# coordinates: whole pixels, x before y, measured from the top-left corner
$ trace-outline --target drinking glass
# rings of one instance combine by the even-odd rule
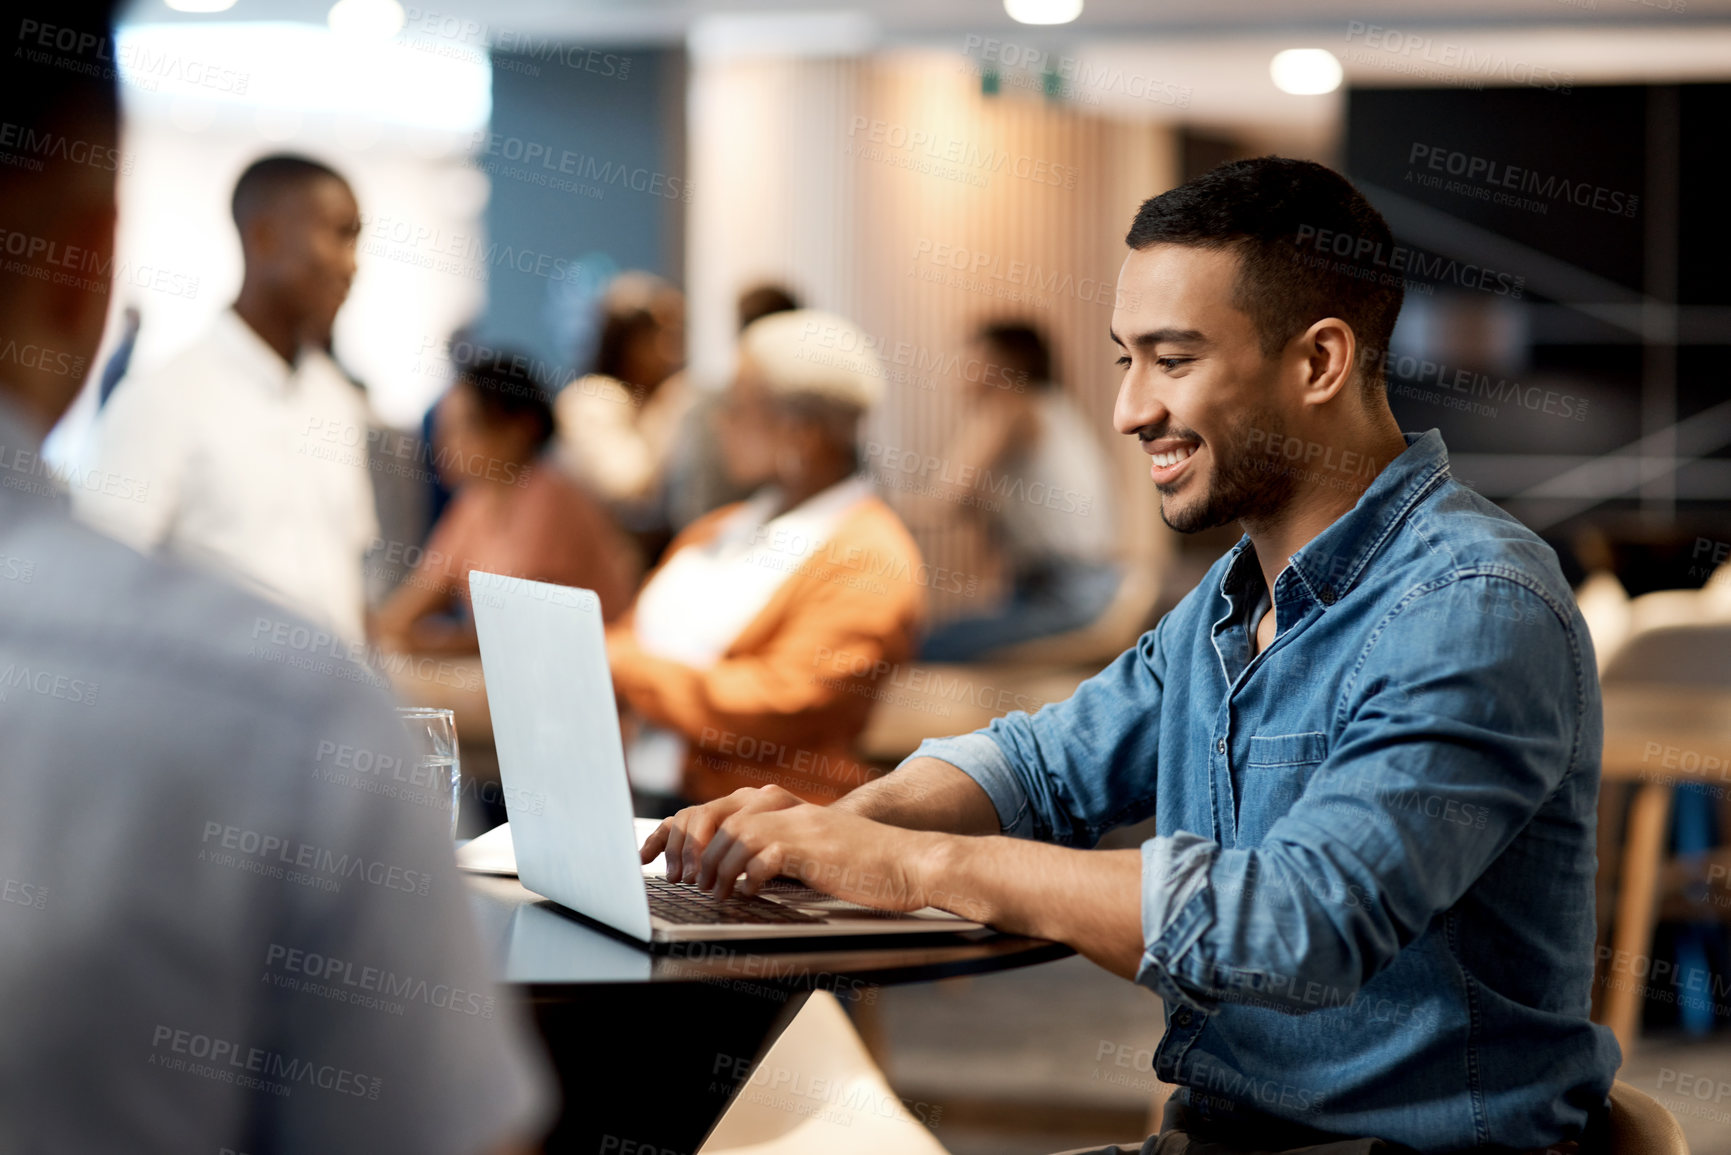
[[[436,792],[449,785],[450,824],[451,838],[455,840],[458,829],[461,782],[459,750],[453,711],[447,708],[403,706],[397,708],[397,714],[404,727],[416,756],[415,771],[411,781],[418,785],[423,783]]]

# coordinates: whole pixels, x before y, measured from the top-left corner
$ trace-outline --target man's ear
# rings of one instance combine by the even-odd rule
[[[282,234],[277,221],[269,214],[261,213],[253,217],[241,231],[242,248],[248,263],[267,264],[275,259],[280,250]]]
[[[1359,350],[1355,334],[1348,323],[1338,317],[1328,317],[1315,322],[1295,342],[1302,364],[1303,404],[1320,405],[1332,400],[1352,378]]]

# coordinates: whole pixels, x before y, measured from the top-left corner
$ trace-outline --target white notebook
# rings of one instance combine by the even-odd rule
[[[508,821],[456,848],[456,859],[458,868],[475,873],[514,876],[518,874],[515,850]],[[641,845],[660,824],[660,820],[649,818],[634,818],[636,842]],[[645,874],[662,874],[665,870],[664,856],[658,856],[642,868]]]

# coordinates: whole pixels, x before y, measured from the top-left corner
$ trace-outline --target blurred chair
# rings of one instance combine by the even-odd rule
[[[1630,721],[1617,712],[1607,723],[1607,755],[1600,797],[1597,901],[1599,942],[1611,946],[1611,960],[1650,955],[1654,928],[1661,917],[1694,922],[1724,920],[1728,910],[1713,902],[1705,881],[1710,866],[1731,864],[1731,851],[1724,848],[1665,861],[1675,782],[1689,781],[1687,774],[1668,773],[1663,765],[1612,757],[1613,747],[1626,748],[1613,727]],[[1731,570],[1723,569],[1701,590],[1662,590],[1629,600],[1610,574],[1593,574],[1576,593],[1592,635],[1601,682],[1608,695],[1625,690],[1676,692],[1731,690]],[[1614,971],[1601,959],[1595,999],[1595,1017],[1615,1031],[1626,1058],[1632,1052],[1639,1025],[1643,983],[1613,979]],[[1721,832],[1731,830],[1731,791],[1722,791],[1719,808]]]
[[[1612,1155],[1690,1155],[1687,1140],[1679,1123],[1661,1103],[1630,1084],[1620,1081],[1615,1081],[1610,1091],[1609,1150]]]
[[[1602,676],[1608,658],[1618,650],[1630,632],[1632,615],[1631,602],[1624,587],[1615,575],[1608,571],[1602,570],[1591,573],[1575,591],[1576,600],[1593,641],[1598,669]]]
[[[1160,601],[1174,557],[1173,533],[1160,518],[1157,494],[1149,480],[1145,454],[1118,453],[1119,562],[1125,574],[1111,602],[1093,622],[1072,631],[1007,647],[973,663],[917,665],[897,672],[881,695],[858,745],[860,758],[881,762],[899,761],[927,738],[974,731],[1012,709],[1036,710],[1040,704],[1067,699],[1078,685],[1136,642]]]
[[[945,1155],[946,1150],[906,1108],[871,1058],[844,1010],[831,993],[815,991],[762,1059],[701,1148],[702,1155],[798,1155]]]
[[[1731,684],[1731,655],[1721,647],[1695,644],[1700,638],[1691,631],[1707,630],[1709,642],[1720,629],[1731,628],[1731,562],[1719,568],[1702,588],[1654,591],[1631,600],[1616,577],[1605,570],[1592,573],[1574,593],[1592,637],[1602,681]],[[1687,663],[1679,669],[1667,664],[1681,652]]]

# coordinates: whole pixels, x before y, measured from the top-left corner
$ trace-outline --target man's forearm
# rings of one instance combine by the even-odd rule
[[[1000,930],[1063,942],[1108,971],[1133,980],[1143,952],[1141,917],[1141,851],[1134,849],[1107,851],[1073,849],[1007,837],[963,838],[936,834],[921,857],[922,890],[932,904],[987,923]]]
[[[967,835],[998,834],[1001,828],[996,810],[985,790],[966,773],[946,762],[930,757],[912,760],[890,774],[856,788],[834,804],[838,808],[884,823],[908,829],[936,831]]]

